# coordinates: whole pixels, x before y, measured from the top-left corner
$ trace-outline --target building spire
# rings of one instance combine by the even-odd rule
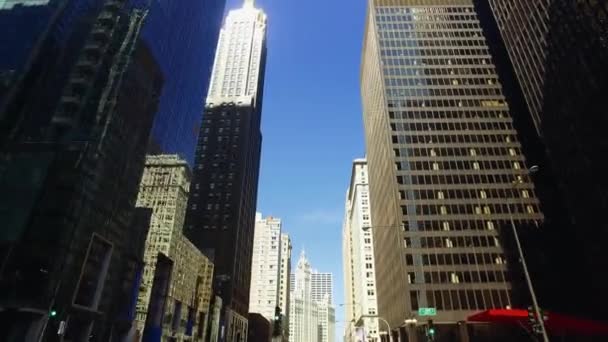
[[[254,0],[245,0],[244,3],[244,7],[247,8],[253,8],[254,6]]]

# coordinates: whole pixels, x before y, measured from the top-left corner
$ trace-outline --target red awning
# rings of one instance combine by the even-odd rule
[[[608,323],[598,322],[555,313],[545,312],[547,318],[545,325],[550,334],[557,335],[608,335]],[[473,314],[466,319],[471,322],[506,323],[515,323],[522,322],[528,325],[528,314],[527,310],[515,309],[492,309]]]

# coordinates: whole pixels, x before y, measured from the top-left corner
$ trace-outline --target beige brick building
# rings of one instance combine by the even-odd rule
[[[213,270],[213,263],[195,247],[182,233],[190,181],[190,173],[187,163],[176,155],[158,155],[147,157],[137,202],[137,207],[147,207],[153,210],[144,258],[145,264],[137,306],[136,322],[138,333],[142,335],[147,332],[161,335],[163,341],[173,337],[178,341],[203,341],[211,294]]]

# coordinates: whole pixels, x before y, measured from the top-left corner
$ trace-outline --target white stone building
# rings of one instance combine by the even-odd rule
[[[343,228],[343,262],[345,285],[345,301],[346,321],[350,322],[345,325],[345,340],[349,342],[372,341],[380,341],[378,319],[364,317],[377,315],[376,285],[375,280],[372,226],[372,220],[370,208],[367,163],[365,159],[356,159],[353,163],[350,186],[347,192]]]
[[[291,276],[292,289],[290,294],[289,337],[289,342],[333,342],[335,339],[335,310],[330,300],[332,291],[331,274],[328,276],[316,277],[313,275],[322,273],[314,272],[311,267],[303,252],[301,253],[295,272]],[[323,292],[326,288],[327,279],[329,279],[329,287],[328,292],[318,301],[313,299],[313,279],[323,279]]]
[[[256,213],[251,280],[249,310],[251,312],[260,314],[270,321],[274,320],[275,310],[279,304],[280,291],[281,260],[281,219],[270,216],[262,219],[262,213]]]

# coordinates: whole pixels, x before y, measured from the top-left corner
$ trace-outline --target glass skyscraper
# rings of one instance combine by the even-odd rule
[[[417,318],[418,322],[426,323],[427,317],[417,315],[420,308],[436,308],[438,314],[431,319],[441,323],[442,334],[460,335],[467,333],[457,325],[475,311],[512,306],[512,286],[500,232],[511,228],[511,222],[520,227],[534,227],[543,219],[509,109],[472,0],[370,0],[365,31],[361,79],[371,202],[376,270],[377,290],[379,316],[386,318],[393,328],[402,326],[405,319]],[[421,334],[419,328],[408,333]]]
[[[563,268],[577,268],[579,277],[569,277],[567,287],[581,296],[564,298],[558,290],[555,294],[555,302],[565,310],[581,315],[604,319],[608,318],[607,311],[600,308],[594,303],[608,301],[608,294],[605,290],[608,279],[608,274],[596,270],[608,269],[608,262],[602,246],[608,244],[608,221],[604,218],[608,208],[608,163],[604,162],[608,151],[608,118],[605,98],[608,91],[608,0],[477,0],[476,5],[486,13],[487,26],[494,29],[505,50],[515,75],[513,76],[526,105],[546,153],[547,174],[552,174],[558,186],[559,196],[550,199],[566,209],[565,218],[554,220],[549,228],[555,238],[545,236],[546,248],[554,251],[555,274],[561,273]],[[563,281],[559,275],[554,281]]]
[[[192,167],[194,160],[194,155],[204,107],[204,98],[208,90],[218,37],[224,13],[225,0],[185,1],[173,1],[151,0],[148,15],[141,35],[160,65],[164,78],[164,84],[160,99],[159,107],[152,130],[151,145],[150,152],[157,153],[180,154]],[[136,3],[143,0],[131,0]]]

